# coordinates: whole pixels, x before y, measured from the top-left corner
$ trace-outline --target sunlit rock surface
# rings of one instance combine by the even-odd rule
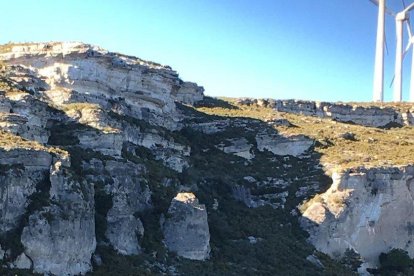
[[[321,102],[294,100],[277,100],[275,107],[277,111],[306,115],[330,118],[337,121],[357,124],[360,125],[374,127],[387,127],[407,125],[414,125],[414,108],[412,107],[406,109],[402,108],[366,106],[338,103]]]
[[[304,137],[306,136],[301,135],[286,137],[281,136],[274,133],[269,133],[264,132],[257,134],[256,138],[257,146],[258,150],[262,151],[267,150],[271,152],[276,155],[280,155],[282,156],[289,155],[297,157],[307,152],[311,147],[314,143],[311,139]]]
[[[57,162],[51,169],[50,176],[50,198],[51,204],[36,211],[30,216],[28,224],[23,230],[21,238],[25,254],[32,260],[34,271],[40,273],[51,273],[55,275],[73,275],[85,273],[91,269],[91,257],[96,248],[94,213],[94,191],[92,185],[83,181],[77,182],[63,166],[61,162]]]
[[[397,168],[387,168],[359,169],[342,173],[333,174],[333,184],[327,191],[311,200],[303,213],[302,223],[310,235],[309,239],[318,250],[339,258],[347,249],[351,249],[360,254],[365,262],[372,267],[378,265],[378,257],[380,253],[389,251],[393,248],[400,248],[407,251],[412,258],[414,254],[414,247],[412,240],[414,229],[414,207],[413,203],[414,173],[414,167],[409,166]]]
[[[155,63],[142,60],[138,58],[110,52],[98,47],[76,42],[57,43],[33,43],[4,46],[0,54],[0,60],[5,60],[8,64],[23,65],[29,67],[31,73],[44,81],[42,88],[44,96],[54,103],[59,104],[79,102],[86,102],[99,104],[106,109],[112,109],[119,113],[142,119],[170,128],[176,128],[178,116],[174,102],[175,100],[187,103],[193,103],[203,99],[203,88],[194,83],[184,82],[178,78],[178,74],[169,67]],[[20,83],[25,84],[26,79],[20,78]]]

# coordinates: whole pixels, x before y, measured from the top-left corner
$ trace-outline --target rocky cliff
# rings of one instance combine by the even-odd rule
[[[310,240],[318,250],[325,252],[337,257],[341,256],[349,249],[359,253],[365,262],[365,266],[374,267],[379,265],[378,252],[387,252],[394,248],[400,248],[406,250],[410,256],[414,258],[414,250],[412,242],[414,213],[413,202],[414,166],[391,168],[359,169],[336,173],[332,176],[333,182],[330,188],[324,193],[314,198],[304,206],[302,223],[311,235]]]
[[[35,273],[46,275],[196,275],[352,275],[381,265],[378,256],[395,248],[403,249],[413,256],[411,241],[413,223],[411,189],[414,170],[410,164],[414,152],[413,127],[378,112],[369,112],[371,125],[392,127],[405,124],[402,128],[381,129],[361,126],[351,111],[352,124],[341,122],[349,119],[309,117],[282,111],[274,100],[219,99],[203,97],[203,88],[194,83],[182,81],[170,67],[107,51],[98,47],[80,43],[54,43],[5,44],[0,49],[0,274],[31,275]],[[364,262],[364,266],[354,265],[354,259]],[[347,255],[351,248],[354,258]],[[394,215],[404,209],[403,215]],[[394,111],[402,107],[389,107]]]

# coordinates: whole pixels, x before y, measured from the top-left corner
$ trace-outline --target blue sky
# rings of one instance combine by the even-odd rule
[[[183,80],[194,81],[206,88],[205,94],[213,96],[289,98],[337,101],[370,101],[372,97],[372,84],[377,8],[367,0],[210,0],[75,0],[68,1],[60,0],[14,0],[1,2],[2,15],[0,19],[0,43],[11,41],[23,42],[32,41],[81,41],[98,45],[109,50],[137,56],[167,65],[178,71]],[[387,18],[387,34],[389,42],[390,54],[386,59],[386,100],[390,100],[392,93],[389,85],[393,75],[394,55],[393,47],[395,39],[394,24],[391,18]],[[388,0],[390,7],[396,10],[402,7],[400,0]],[[404,98],[407,99],[409,78],[405,78]],[[411,56],[407,56],[405,63],[408,75]]]

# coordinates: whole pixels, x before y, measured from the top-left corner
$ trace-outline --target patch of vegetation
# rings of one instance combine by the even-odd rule
[[[387,253],[381,253],[379,257],[380,265],[380,269],[368,269],[369,272],[375,275],[388,275],[392,276],[403,275],[414,275],[414,260],[409,257],[407,252],[401,249],[393,249]]]
[[[144,255],[132,256],[127,256],[118,254],[111,248],[107,246],[97,246],[96,253],[98,255],[101,257],[103,264],[99,266],[94,265],[93,271],[86,274],[87,275],[105,275],[109,276],[128,275],[138,275],[147,276],[154,275],[154,269],[149,266],[148,256]]]
[[[50,147],[44,146],[41,144],[35,141],[29,140],[27,140],[17,135],[16,135],[3,131],[0,130],[0,148],[7,149],[5,150],[14,149],[26,149],[49,152],[56,155],[60,155],[67,156],[67,152],[59,148],[55,147]]]
[[[219,98],[216,98],[205,96],[203,100],[196,103],[195,102],[195,107],[200,108],[204,107],[205,108],[215,108],[234,109],[238,109],[240,108],[236,106],[227,101],[223,100]]]

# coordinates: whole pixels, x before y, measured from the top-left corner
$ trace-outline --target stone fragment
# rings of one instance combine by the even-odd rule
[[[31,269],[32,265],[32,261],[26,256],[27,255],[23,253],[19,255],[13,263],[13,265],[15,268],[22,269]]]

